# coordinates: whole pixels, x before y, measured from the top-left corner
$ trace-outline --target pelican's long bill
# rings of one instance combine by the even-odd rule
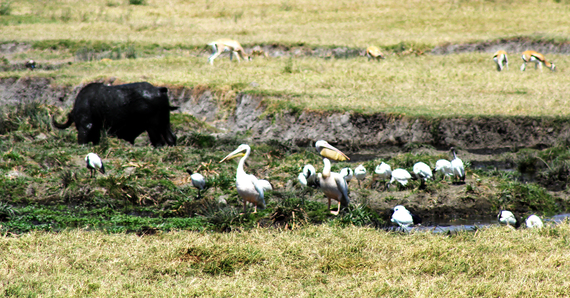
[[[322,140],[320,140],[315,143],[315,146],[319,152],[321,156],[325,157],[329,159],[337,161],[341,161],[350,160],[350,158],[343,153],[343,152],[331,145],[326,141]]]
[[[241,152],[245,150],[246,149],[240,148],[236,149],[236,150],[229,154],[223,159],[218,163],[220,163],[224,162],[224,161],[232,159],[237,157],[241,157],[245,155],[245,153]]]

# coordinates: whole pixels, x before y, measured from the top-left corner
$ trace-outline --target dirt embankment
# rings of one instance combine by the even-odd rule
[[[237,94],[235,108],[227,114],[222,115],[215,98],[209,90],[197,90],[181,88],[171,88],[170,97],[173,104],[179,106],[181,112],[190,114],[221,129],[220,136],[247,135],[252,141],[261,142],[276,140],[283,142],[290,142],[299,146],[308,146],[317,139],[325,139],[333,143],[352,148],[402,147],[417,144],[428,144],[440,149],[447,149],[451,146],[457,146],[463,149],[482,153],[529,147],[540,148],[554,146],[556,142],[565,141],[570,138],[570,123],[564,119],[528,117],[462,117],[437,119],[431,118],[415,118],[382,113],[367,115],[352,113],[327,113],[311,111],[304,111],[297,113],[286,111],[271,115],[264,115],[265,109],[263,98],[246,94]],[[38,101],[64,108],[72,108],[75,96],[82,86],[68,87],[54,86],[49,78],[9,78],[0,80],[0,104],[4,105]]]
[[[513,38],[507,38],[489,41],[478,42],[458,44],[446,44],[435,47],[431,52],[433,54],[440,55],[444,55],[456,53],[475,52],[482,52],[493,53],[499,50],[503,50],[509,52],[522,52],[528,50],[533,50],[545,54],[570,54],[570,42],[555,42],[525,37],[517,37]]]

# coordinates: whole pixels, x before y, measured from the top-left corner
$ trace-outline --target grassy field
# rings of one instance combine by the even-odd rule
[[[476,233],[461,233],[450,236],[425,233],[400,234],[355,227],[341,228],[327,225],[304,227],[290,231],[260,229],[239,233],[216,233],[174,232],[142,237],[132,234],[111,234],[74,230],[57,233],[34,232],[16,237],[0,237],[0,273],[3,277],[0,283],[0,292],[7,296],[41,297],[46,296],[155,296],[159,297],[188,296],[218,297],[223,296],[304,297],[345,297],[349,296],[370,297],[562,297],[570,295],[570,284],[567,277],[570,272],[568,248],[570,236],[570,226],[567,222],[555,227],[548,227],[541,230],[514,230],[504,227],[497,227],[480,230]]]
[[[284,0],[260,3],[253,1],[213,2],[209,1],[143,1],[145,5],[129,5],[127,1],[111,0],[83,2],[62,0],[58,1],[9,1],[9,11],[0,16],[0,42],[15,41],[29,43],[32,48],[22,52],[4,54],[4,64],[33,59],[42,64],[58,64],[61,69],[36,71],[33,75],[25,71],[9,71],[0,73],[0,77],[37,75],[55,78],[54,84],[74,85],[106,77],[115,77],[124,82],[147,80],[155,84],[193,87],[198,85],[223,93],[229,90],[260,94],[282,106],[318,110],[401,113],[412,116],[497,115],[567,116],[569,77],[565,68],[570,59],[565,55],[546,55],[558,65],[558,73],[536,72],[531,66],[524,74],[517,70],[521,63],[518,53],[510,53],[511,66],[508,72],[498,73],[489,54],[478,53],[442,56],[393,56],[403,48],[427,49],[446,42],[455,43],[520,36],[547,41],[563,42],[568,40],[570,20],[563,17],[570,9],[568,1],[335,1],[331,3]],[[367,63],[363,56],[352,59],[323,59],[316,57],[257,59],[248,64],[231,64],[226,57],[220,57],[214,67],[205,64],[205,53],[196,56],[206,43],[221,37],[235,38],[247,45],[272,44],[324,47],[345,46],[362,49],[371,44],[383,47],[389,58],[379,63]],[[113,58],[138,58],[106,62],[80,62],[94,58],[98,61],[102,56]],[[259,87],[250,86],[254,81]]]
[[[10,17],[1,17],[2,28],[0,40],[18,40],[29,41],[63,39],[76,40],[125,41],[174,45],[178,44],[200,46],[221,37],[235,38],[246,44],[273,43],[294,44],[300,43],[324,46],[334,45],[356,47],[365,47],[370,44],[385,46],[405,42],[434,45],[446,42],[462,42],[474,40],[492,39],[518,35],[535,35],[567,39],[570,31],[570,20],[564,16],[570,13],[570,6],[567,1],[515,1],[511,0],[479,1],[444,0],[436,1],[336,1],[330,2],[295,0],[277,0],[260,2],[251,0],[229,1],[155,1],[145,0],[146,5],[130,5],[124,0],[106,0],[92,1],[64,0],[48,1],[20,0],[12,1]]]
[[[206,57],[177,57],[128,59],[108,61],[75,63],[57,70],[40,70],[31,74],[27,71],[16,71],[0,73],[0,77],[24,76],[28,75],[53,77],[56,84],[75,85],[103,78],[116,77],[125,82],[146,80],[159,85],[182,86],[206,86],[220,93],[231,91],[264,95],[267,101],[272,101],[278,106],[286,105],[304,109],[340,111],[353,111],[365,113],[385,112],[406,114],[412,116],[522,115],[539,116],[569,116],[570,77],[562,66],[555,74],[546,69],[541,73],[532,67],[523,73],[518,70],[519,61],[512,62],[510,70],[498,73],[489,54],[472,53],[444,56],[391,56],[379,63],[369,62],[363,57],[351,59],[326,59],[311,57],[292,59],[283,57],[271,59],[260,58],[248,63],[231,63],[227,57],[217,60],[213,67],[205,63]],[[569,55],[550,55],[560,65],[570,64]]]

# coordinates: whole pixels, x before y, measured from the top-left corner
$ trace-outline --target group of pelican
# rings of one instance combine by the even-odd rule
[[[331,161],[345,161],[350,159],[347,155],[324,140],[320,140],[315,143],[315,147],[323,159],[323,167],[322,172],[318,173],[313,165],[308,164],[304,166],[298,177],[300,184],[306,187],[310,186],[322,190],[328,201],[328,208],[331,213],[337,215],[341,209],[347,207],[350,202],[348,191],[348,183],[354,176],[359,182],[359,187],[366,176],[366,168],[361,164],[353,170],[349,168],[343,168],[340,173],[331,171]],[[268,181],[259,179],[253,175],[245,173],[244,165],[251,152],[250,145],[242,144],[234,151],[226,156],[221,162],[241,156],[236,173],[236,187],[238,194],[244,202],[244,213],[246,209],[246,202],[254,204],[256,213],[258,207],[261,209],[265,208],[264,191],[273,189]],[[387,186],[396,181],[405,186],[413,176],[405,169],[396,169],[392,171],[390,165],[383,162],[375,168],[375,172],[382,179],[391,179]],[[441,160],[436,164],[436,171],[440,171],[445,175],[454,175],[459,180],[464,181],[465,177],[463,162],[457,156],[454,148],[452,147],[453,161]],[[413,170],[415,177],[421,180],[422,186],[429,179],[433,179],[433,171],[425,162],[419,162],[414,165]],[[331,210],[332,199],[338,202],[338,206],[335,212]]]

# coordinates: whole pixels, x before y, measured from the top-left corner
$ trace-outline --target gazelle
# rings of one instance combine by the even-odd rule
[[[497,69],[498,71],[502,71],[505,65],[508,71],[508,64],[507,53],[501,49],[494,54],[493,59],[497,65]]]
[[[383,54],[378,47],[374,46],[369,46],[366,50],[366,55],[368,58],[368,60],[373,59],[379,60],[385,58]]]
[[[543,64],[547,67],[553,71],[555,70],[555,66],[554,63],[551,63],[547,61],[543,55],[535,51],[526,51],[522,53],[523,64],[521,66],[521,71],[524,71],[526,68],[526,63],[529,62],[534,62],[535,64],[535,70],[538,66],[542,71],[542,66]]]
[[[252,59],[245,52],[239,42],[234,40],[228,39],[220,39],[207,44],[212,47],[213,52],[211,56],[208,58],[208,62],[213,65],[213,62],[218,56],[227,51],[230,52],[230,61],[232,61],[233,55],[235,55],[239,64],[240,60],[240,57],[246,61],[250,61]]]

